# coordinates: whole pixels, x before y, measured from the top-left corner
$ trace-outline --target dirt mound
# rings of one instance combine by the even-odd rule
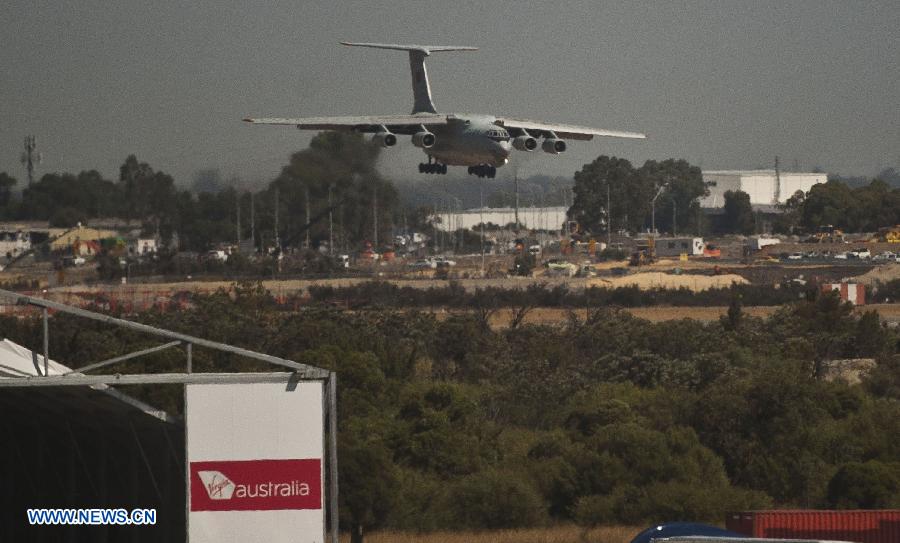
[[[858,282],[863,284],[872,286],[878,283],[886,283],[892,280],[900,279],[900,264],[886,264],[888,265],[877,266],[870,271],[854,278],[854,282]]]
[[[622,277],[608,278],[600,278],[591,280],[588,285],[603,288],[615,288],[629,286],[636,286],[641,289],[665,288],[670,289],[687,288],[696,292],[714,288],[727,288],[734,283],[741,284],[748,284],[747,280],[737,274],[729,274],[712,276],[692,275],[677,275],[658,272],[645,272]]]

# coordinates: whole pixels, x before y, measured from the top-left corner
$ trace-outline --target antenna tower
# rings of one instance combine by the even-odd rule
[[[42,162],[42,154],[36,152],[35,136],[25,136],[24,149],[25,149],[21,156],[21,161],[26,168],[29,186],[33,184],[34,178],[33,180],[34,164]]]

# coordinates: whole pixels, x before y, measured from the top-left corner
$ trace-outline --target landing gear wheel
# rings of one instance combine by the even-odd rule
[[[430,163],[419,163],[419,172],[422,173],[435,174],[439,174],[443,175],[447,173],[447,165],[443,164],[428,162]]]
[[[475,175],[481,178],[487,177],[490,178],[494,178],[496,175],[496,167],[485,165],[479,165],[475,166],[468,166],[468,175]]]

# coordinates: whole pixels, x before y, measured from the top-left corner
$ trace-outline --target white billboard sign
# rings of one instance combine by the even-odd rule
[[[324,443],[323,382],[286,383],[218,384],[188,384],[185,393],[187,473],[188,477],[188,533],[190,543],[243,543],[256,541],[272,543],[287,542],[324,543],[325,526],[323,473]]]

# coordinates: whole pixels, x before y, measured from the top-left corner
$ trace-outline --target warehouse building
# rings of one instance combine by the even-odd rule
[[[814,185],[827,182],[827,173],[776,172],[776,170],[724,170],[720,171],[702,171],[703,179],[709,191],[709,195],[701,199],[701,208],[722,208],[724,204],[724,194],[728,191],[743,191],[749,195],[751,206],[771,206],[784,203],[798,190],[808,192]]]
[[[458,229],[470,229],[482,223],[495,225],[503,227],[516,221],[516,210],[512,208],[476,208],[452,212],[441,212],[432,217],[434,221],[435,227],[443,231],[454,231]],[[568,208],[563,206],[550,206],[546,207],[519,207],[518,212],[518,222],[524,228],[532,230],[557,231],[562,228],[567,219],[566,215]]]

